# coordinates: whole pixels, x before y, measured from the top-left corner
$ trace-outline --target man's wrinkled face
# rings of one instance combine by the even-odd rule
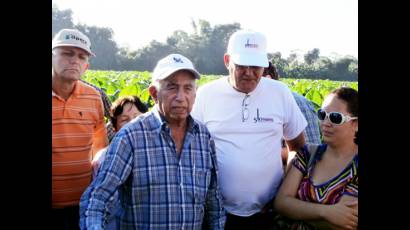
[[[188,116],[192,109],[195,100],[196,92],[196,86],[195,79],[194,75],[190,72],[185,70],[180,70],[165,79],[160,81],[159,89],[153,86],[150,86],[150,93],[158,105],[161,113],[166,118],[168,122],[180,122],[185,120]]]
[[[238,65],[232,62],[229,55],[225,53],[224,60],[225,64],[229,71],[229,82],[236,90],[244,93],[248,93],[253,91],[257,86],[262,76],[264,68],[257,66],[248,66]]]
[[[52,54],[52,67],[53,75],[67,81],[72,81],[79,80],[84,73],[88,69],[89,54],[85,50],[75,47],[71,47],[65,46],[63,47],[57,47],[53,49]]]

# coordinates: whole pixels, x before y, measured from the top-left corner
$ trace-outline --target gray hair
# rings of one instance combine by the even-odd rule
[[[158,90],[160,90],[160,86],[164,83],[169,76],[167,78],[163,79],[159,80],[161,79],[157,79],[152,82],[151,81],[151,85],[155,87]],[[197,88],[197,80],[193,74],[194,78],[194,83]]]
[[[158,90],[160,89],[161,82],[159,82],[163,80],[157,80],[159,79],[155,80],[150,84],[153,86]]]

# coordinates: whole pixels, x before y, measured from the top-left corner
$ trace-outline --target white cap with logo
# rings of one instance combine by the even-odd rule
[[[55,35],[52,41],[52,49],[56,48],[57,47],[65,46],[76,47],[84,50],[88,53],[93,56],[95,56],[95,55],[91,50],[91,43],[89,39],[86,35],[79,31],[75,29],[62,29]]]
[[[196,79],[200,79],[200,75],[198,72],[194,67],[192,63],[189,59],[184,56],[180,54],[170,54],[162,59],[158,61],[158,62],[152,74],[152,82],[164,79],[168,77],[177,71],[182,70],[187,70],[191,72],[192,72]]]
[[[267,49],[267,42],[266,37],[262,33],[249,30],[239,30],[232,34],[229,40],[227,52],[230,56],[230,60],[234,63],[240,65],[251,66],[268,67],[269,65],[268,61],[266,47]]]

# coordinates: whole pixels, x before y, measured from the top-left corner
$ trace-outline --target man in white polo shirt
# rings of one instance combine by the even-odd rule
[[[229,76],[221,78],[204,85],[198,89],[195,103],[191,115],[206,125],[215,140],[218,166],[220,170],[220,184],[224,205],[228,213],[226,222],[225,229],[267,229],[270,220],[269,212],[266,211],[272,203],[283,177],[281,154],[281,138],[284,137],[291,151],[302,147],[305,143],[303,132],[307,123],[296,103],[289,88],[282,82],[262,78],[263,69],[269,65],[266,50],[266,39],[264,35],[258,32],[243,30],[233,33],[228,44],[227,52],[224,56],[224,62],[229,72]]]

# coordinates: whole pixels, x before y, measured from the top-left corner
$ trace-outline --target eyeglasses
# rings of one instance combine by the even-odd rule
[[[244,122],[248,120],[249,116],[249,109],[247,107],[249,104],[250,98],[249,100],[250,95],[245,95],[245,97],[242,102],[242,122]]]
[[[253,72],[259,72],[265,69],[263,67],[255,66],[250,66],[240,65],[234,64],[235,66],[235,70],[239,71],[240,72],[244,72],[248,69]]]
[[[331,123],[335,125],[341,125],[352,120],[359,119],[356,117],[351,117],[347,115],[345,115],[339,112],[327,112],[322,109],[319,109],[317,113],[318,119],[321,121],[325,120],[327,117]]]

